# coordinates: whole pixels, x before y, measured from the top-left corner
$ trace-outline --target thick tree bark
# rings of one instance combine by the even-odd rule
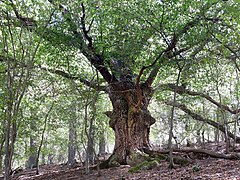
[[[138,93],[134,87],[127,83],[131,82],[121,82],[118,90],[112,89],[109,94],[110,99],[112,103],[113,108],[113,112],[106,112],[106,114],[110,119],[110,127],[114,130],[115,134],[115,146],[113,154],[110,158],[114,159],[116,161],[120,164],[128,164],[129,156],[130,158],[131,153],[139,149],[145,148],[150,149],[149,136],[150,126],[155,123],[155,119],[152,117],[147,109],[149,101],[150,89],[141,87],[142,91],[143,98],[142,103],[140,108],[136,113],[135,108],[138,98]]]

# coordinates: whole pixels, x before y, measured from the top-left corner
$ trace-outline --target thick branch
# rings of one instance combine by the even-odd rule
[[[143,66],[140,71],[138,76],[136,80],[136,88],[138,97],[138,101],[136,105],[135,104],[135,108],[134,111],[137,112],[138,112],[139,108],[140,110],[141,104],[143,99],[142,92],[140,85],[140,79],[143,73],[143,71],[148,67]]]
[[[202,97],[206,99],[218,107],[231,113],[232,114],[238,114],[240,111],[240,109],[234,109],[236,110],[229,109],[231,108],[218,102],[208,95],[201,92],[196,92],[185,89],[183,86],[177,86],[173,84],[162,84],[164,85],[160,85],[161,89],[165,89],[173,91],[177,90],[175,91],[179,94],[187,94],[193,96],[198,96]]]
[[[87,40],[88,42],[88,46],[86,47],[87,46],[83,43],[82,43],[80,48],[82,53],[101,74],[106,81],[110,84],[116,82],[117,82],[117,80],[114,75],[111,74],[108,69],[104,64],[104,59],[101,55],[97,53],[93,46],[92,41],[92,36],[91,38],[88,34],[90,30],[92,22],[91,23],[88,29],[86,29],[85,19],[86,17],[84,4],[83,6],[83,2],[81,5],[83,14],[81,18],[81,23],[82,27],[83,35]],[[69,17],[67,19],[68,24],[69,23],[71,24],[69,25],[73,25],[75,26],[73,27],[77,27],[74,21]],[[63,12],[64,15],[66,11],[68,14],[69,12],[64,6],[60,5],[60,8]],[[80,34],[75,30],[77,29],[73,28],[72,30],[74,34],[79,36]],[[50,1],[51,3],[53,2],[51,1]]]
[[[96,82],[89,81],[84,78],[83,78],[79,76],[72,76],[72,75],[61,70],[49,69],[48,69],[44,67],[39,67],[43,70],[47,71],[51,73],[56,74],[68,79],[73,80],[78,80],[85,85],[92,88],[97,90],[100,91],[106,91],[106,87],[102,86],[98,86],[98,83]]]
[[[178,103],[174,103],[169,101],[166,101],[165,104],[169,105],[174,106],[180,109],[189,115],[194,119],[198,121],[200,121],[208,124],[218,129],[222,132],[225,133],[225,127],[222,125],[216,122],[209,119],[207,119],[198,114],[197,114],[193,112],[189,109],[186,106],[186,105]],[[228,136],[232,138],[233,139],[235,138],[234,134],[228,131],[227,132]],[[236,137],[236,142],[240,143],[240,137]]]
[[[90,37],[88,33],[89,33],[93,20],[92,21],[90,25],[88,30],[86,29],[85,18],[86,16],[85,11],[85,7],[83,3],[81,3],[82,10],[82,14],[83,14],[81,18],[81,23],[84,36],[87,40],[89,44],[88,43],[88,47],[92,47],[92,37]]]
[[[188,32],[189,30],[197,25],[198,25],[199,20],[201,20],[201,19],[198,15],[196,18],[191,21],[187,22],[183,28],[176,32],[175,31],[170,41],[171,42],[167,44],[167,48],[162,52],[160,53],[152,64],[151,66],[155,65],[158,60],[161,59],[170,59],[178,55],[187,50],[187,48],[183,48],[183,49],[177,51],[177,50],[176,46],[181,36],[182,36]],[[146,82],[150,87],[156,77],[158,72],[160,68],[160,66],[155,66],[157,67],[153,68],[149,76],[146,81]],[[162,57],[163,56],[165,57]]]
[[[11,0],[10,3],[9,3],[13,10],[18,20],[19,19],[21,23],[21,24],[27,28],[31,28],[29,29],[31,30],[33,26],[36,26],[36,21],[32,18],[22,16],[17,10],[16,6]]]
[[[79,76],[73,76],[70,74],[61,70],[54,69],[50,69],[45,67],[43,67],[39,66],[41,67],[36,67],[48,72],[59,75],[65,78],[72,80],[78,80],[85,85],[92,88],[97,90],[100,91],[106,91],[106,87],[104,86],[98,86],[98,83],[96,82],[89,81],[84,78],[83,78]],[[0,55],[0,62],[7,62],[5,61],[9,60],[13,62],[14,62],[14,59],[12,58]],[[26,66],[28,65],[24,64],[20,66],[20,64],[16,63],[18,66],[23,67],[28,67]],[[1,73],[6,73],[7,71],[8,70],[4,70],[4,72],[0,72]]]
[[[86,48],[83,41],[80,37],[81,37],[81,34],[77,32],[76,28],[71,28],[72,31],[74,35],[77,35],[78,39],[78,43],[74,44],[75,47],[80,48],[83,54],[94,66],[101,74],[105,80],[109,83],[117,82],[117,79],[109,72],[107,68],[104,64],[103,57],[97,53],[95,51],[93,48],[89,48],[91,44],[90,38],[87,34],[90,30],[91,24],[88,30],[86,29],[84,24],[84,26],[83,31],[84,35],[89,42],[88,48],[87,46]],[[72,36],[61,33],[56,32],[58,31],[53,31],[50,29],[46,29],[46,31],[43,36],[44,39],[47,40],[52,43],[53,41],[53,37],[55,38],[54,41],[55,41],[59,42],[53,45],[59,45],[60,42],[69,46],[69,42],[76,42],[76,37],[73,38]],[[11,5],[16,16],[22,22],[24,22],[24,27],[28,28],[31,24],[31,27],[33,23],[36,24],[35,20],[25,17],[22,16],[17,10],[15,4],[14,5],[12,1],[10,5]],[[68,10],[61,5],[59,5],[59,10],[60,8],[63,12],[63,16],[67,13],[69,13]],[[69,25],[74,25],[74,27],[77,27],[75,23],[73,22],[71,18],[67,17],[67,22],[71,24]],[[39,27],[36,31],[36,33],[42,34],[41,27]],[[85,23],[85,12],[84,14],[84,18],[82,18],[82,23]],[[58,38],[64,36],[67,38]],[[68,79],[70,77],[64,76]],[[66,41],[64,42],[63,43],[63,39]],[[52,1],[48,1],[51,2],[52,4]]]
[[[175,48],[176,50],[176,45],[181,36],[187,32],[190,29],[196,25],[197,25],[198,19],[198,18],[194,20],[189,22],[183,27],[182,31],[181,31],[176,34],[175,32],[171,40],[170,44],[168,44],[168,47],[162,52],[159,55],[155,60],[151,66],[155,65],[158,60],[164,55],[163,59],[171,59],[171,58],[176,56],[180,54],[181,52],[186,51],[186,48],[181,49],[181,50],[171,54],[170,52],[172,52]],[[160,66],[154,68],[153,69],[150,74],[146,82],[150,87],[156,77],[158,72],[160,68]]]
[[[168,54],[164,51],[155,59],[154,63],[147,67],[151,67],[155,65],[155,62],[157,62],[159,63],[157,64],[160,64],[155,66],[150,73],[149,76],[145,82],[149,87],[151,86],[157,75],[160,68],[160,65],[162,61],[170,59],[179,55],[183,52],[187,51],[189,49],[187,48],[183,48],[173,53],[169,54]],[[160,58],[161,62],[160,62],[157,61],[159,61]]]

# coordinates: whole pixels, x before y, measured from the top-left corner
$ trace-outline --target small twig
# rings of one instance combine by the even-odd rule
[[[54,102],[55,104],[54,100],[53,102],[45,117],[44,123],[44,127],[42,131],[42,134],[40,143],[37,154],[36,167],[37,165],[36,169],[36,173],[38,176],[39,172],[39,160],[42,144],[43,146],[44,137],[47,125],[47,121],[50,113],[52,110],[54,106]]]

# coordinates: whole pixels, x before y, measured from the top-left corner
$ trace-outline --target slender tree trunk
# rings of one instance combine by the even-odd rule
[[[12,155],[12,149],[10,149],[11,145],[10,144],[14,142],[11,142],[10,135],[12,131],[11,128],[12,124],[13,108],[13,94],[12,90],[13,84],[13,72],[11,72],[11,63],[9,59],[8,58],[7,65],[7,80],[6,85],[7,89],[7,98],[6,96],[7,102],[6,100],[7,109],[5,125],[5,159],[4,163],[5,167],[4,172],[5,170],[4,179],[5,180],[11,179],[10,178],[10,174],[12,158],[11,153]],[[7,37],[3,37],[4,42],[7,49],[7,56],[8,54],[8,44],[5,38]],[[10,31],[10,27],[8,27],[9,32]]]
[[[104,155],[106,152],[106,147],[105,149],[106,145],[106,141],[104,133],[104,131],[102,131],[100,132],[99,143],[99,153],[97,154],[102,155]]]
[[[76,160],[75,161],[76,150],[77,134],[76,129],[77,121],[75,104],[74,102],[72,107],[71,108],[71,112],[72,110],[71,114],[72,114],[69,121],[69,135],[68,152],[68,164],[74,164]]]
[[[76,132],[75,126],[73,122],[70,122],[69,125],[69,136],[68,151],[68,164],[70,164],[70,165],[75,163],[76,147],[76,140],[75,136]]]
[[[42,145],[43,145],[44,137],[47,125],[47,121],[50,113],[52,109],[54,106],[54,102],[53,102],[45,117],[44,122],[44,127],[42,132],[40,144],[37,152],[36,167],[36,173],[38,176],[39,172],[39,159],[41,151]]]
[[[219,125],[218,127],[214,129],[214,138],[215,144],[216,142],[218,146],[219,144],[219,133],[220,135]],[[217,123],[219,123],[219,118],[218,117],[217,110],[214,117],[214,118]]]
[[[54,157],[54,154],[50,153],[48,155],[48,164],[50,165],[54,163],[53,161]]]
[[[7,114],[5,124],[5,174],[4,179],[6,180],[10,179],[10,173],[12,165],[12,158],[14,149],[14,145],[16,137],[17,132],[16,131],[16,121],[18,109],[21,99],[21,96],[19,100],[20,101],[14,101],[14,95],[13,91],[15,74],[14,68],[12,71],[11,68],[11,64],[10,60],[8,60],[8,64],[7,81],[7,103],[6,101],[7,107]]]
[[[217,144],[219,147],[221,132],[220,134],[220,129],[219,124],[221,123],[220,120],[221,122],[219,114],[219,110],[216,110],[217,120],[218,124],[217,129],[218,135]]]
[[[5,145],[5,174],[4,179],[7,180],[10,178],[10,174],[12,165],[12,160],[14,149],[14,145],[16,138],[17,133],[16,124],[16,120],[13,118],[17,116],[13,116],[12,113],[15,114],[12,111],[12,105],[10,104],[8,108],[6,128],[5,136],[6,140]]]
[[[175,106],[172,106],[171,111],[169,122],[169,127],[170,127],[169,131],[169,135],[168,146],[170,151],[169,152],[169,167],[172,168],[174,167],[173,158],[173,147],[172,143],[173,133],[173,127],[174,123],[173,125],[174,118]],[[176,84],[178,87],[180,79],[181,75],[182,67],[181,69],[179,65],[179,70],[177,79]],[[177,99],[177,94],[175,89],[173,96],[173,103],[175,103]]]
[[[32,137],[30,137],[30,153],[31,153],[29,158],[28,159],[26,166],[26,168],[33,168],[37,167],[37,161],[36,163],[37,159],[37,145],[35,140],[35,136],[34,138]]]
[[[239,74],[238,70],[236,70],[237,78],[236,93],[237,91],[236,96],[237,104],[236,109],[238,109],[240,104],[239,99],[239,92],[238,94],[239,90],[240,83],[239,78]],[[237,113],[235,118],[234,129],[234,142],[233,146],[235,149],[236,145],[237,130],[237,126],[239,117],[239,113]]]
[[[36,137],[37,136],[33,135],[35,133],[32,133],[30,136],[30,155],[26,164],[26,168],[33,168],[37,167],[37,148],[38,150],[37,146]],[[35,115],[34,113],[31,117],[32,117],[32,122],[30,124],[30,128],[32,131],[33,132],[38,131],[37,130],[36,124],[33,120]]]
[[[224,138],[225,136],[226,146],[226,153],[229,153],[229,148],[230,144],[229,144],[230,142],[229,141],[228,132],[227,134],[228,130],[227,119],[226,120],[225,113],[221,107],[220,111],[222,116],[225,129]],[[218,83],[217,86],[217,92],[219,96],[219,99],[221,105],[222,103],[222,98],[218,87]]]
[[[203,124],[202,135],[202,148],[205,149],[205,126]]]
[[[0,147],[0,172],[4,171],[3,170],[3,162],[4,164],[3,160],[4,150],[5,143],[5,139],[4,128],[5,122],[5,121],[1,123],[3,124],[1,124],[3,129],[2,132],[1,142]]]
[[[88,100],[87,98],[85,105],[85,107],[84,112],[85,110],[84,118],[84,122],[85,120],[84,125],[84,129],[85,133],[87,136],[88,141],[89,141],[89,139],[87,129],[88,113],[88,104],[89,106],[88,101]],[[88,147],[86,149],[85,145],[84,144],[84,149],[86,154],[85,159],[85,164],[84,162],[85,166],[86,174],[90,173],[89,172],[89,162],[88,151]],[[87,142],[87,147],[88,145],[88,144]]]
[[[201,141],[202,143],[201,138],[201,132],[200,134],[201,128],[200,128],[198,129],[197,130],[197,140],[196,141],[198,145],[201,145],[202,144]]]
[[[4,171],[3,170],[3,156],[1,151],[0,160],[0,172]]]
[[[95,94],[92,101],[90,105],[91,109],[91,118],[89,120],[89,126],[87,134],[88,139],[87,146],[87,150],[86,155],[87,153],[87,159],[86,159],[90,164],[94,164],[95,154],[95,123],[97,110],[96,108],[96,104],[98,96],[98,94]]]
[[[87,148],[84,147],[86,154],[85,164],[85,168],[87,175],[89,172],[89,165],[94,163],[95,152],[94,145],[94,139],[95,131],[94,126],[96,115],[96,104],[98,96],[98,94],[96,93],[93,98],[91,102],[90,101],[90,93],[89,93],[85,103],[85,110],[84,108],[85,113],[84,118],[84,131],[87,137]],[[91,116],[89,119],[89,116],[88,109],[90,105],[92,112],[91,111]],[[89,120],[89,124],[88,122]]]
[[[94,164],[94,157],[95,159],[94,152],[95,151],[94,144],[94,140],[95,130],[94,123],[95,119],[95,115],[92,115],[94,116],[90,118],[88,133],[87,151],[86,154],[87,152],[87,160],[90,164]]]
[[[171,112],[169,120],[169,128],[170,126],[169,133],[169,138],[168,142],[169,152],[169,167],[172,168],[174,167],[173,158],[173,147],[172,143],[173,133],[173,126],[174,110],[174,105],[171,109]],[[174,104],[176,100],[176,92],[174,92],[174,102],[173,100]]]
[[[10,135],[11,121],[11,117],[8,112],[8,117],[6,122],[5,133],[5,137],[6,135],[5,140],[6,138],[5,147],[5,163],[4,161],[5,169],[4,180],[8,180],[10,179],[11,163],[11,157],[12,159],[11,155],[10,142]]]

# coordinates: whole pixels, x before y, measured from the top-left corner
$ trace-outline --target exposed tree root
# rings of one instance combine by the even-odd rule
[[[119,163],[120,162],[115,154],[113,153],[109,158],[100,163],[99,164],[99,168],[101,169],[105,169],[113,167],[119,167],[121,165],[125,165],[127,164]],[[97,167],[96,165],[95,169]]]
[[[99,164],[99,168],[102,169],[114,167],[117,167],[121,165],[126,165],[135,166],[145,161],[151,161],[152,159],[152,157],[147,154],[147,153],[139,151],[133,151],[131,154],[130,152],[127,158],[127,162],[124,164],[119,162],[121,162],[114,153],[108,158],[108,159],[104,161]],[[164,154],[163,157],[160,159],[166,159],[166,157]]]
[[[147,149],[141,149],[141,152],[134,152],[129,155],[127,164],[133,167],[137,166],[141,164],[145,164],[147,162],[151,162],[155,161],[159,162],[168,160],[168,158],[167,151],[162,153],[158,151],[154,151]],[[100,163],[99,166],[100,169],[104,169],[113,167],[117,167],[121,165],[127,165],[125,164],[120,164],[114,154],[112,154],[108,159]],[[174,156],[174,162],[175,164],[184,165],[191,163],[192,162],[188,159],[183,157]],[[95,169],[97,167],[96,165]]]
[[[113,154],[110,156],[110,157],[99,164],[99,168],[102,169],[110,168],[111,166],[110,167],[110,162],[112,158]],[[96,165],[96,167],[97,167],[97,166]]]
[[[155,158],[159,161],[160,160],[165,160],[169,161],[169,156],[165,154],[169,154],[169,150],[163,151],[156,151],[147,149],[143,149],[145,150],[143,151],[151,157]],[[175,156],[174,154],[173,159],[174,164],[182,165],[180,166],[186,165],[192,162],[192,160],[191,159],[176,155]]]
[[[225,154],[217,152],[215,152],[211,150],[203,149],[189,148],[186,148],[182,149],[173,149],[174,154],[175,153],[173,158],[174,164],[183,165],[185,165],[191,163],[196,157],[195,155],[205,156],[209,156],[215,158],[228,159],[232,160],[236,160],[240,159],[240,153],[234,152],[233,152],[229,154]],[[154,161],[156,160],[157,162],[164,161],[164,160],[168,161],[168,158],[169,150],[165,150],[157,151],[146,149],[142,149],[143,152],[149,156],[150,157],[146,157],[145,161]],[[103,162],[99,164],[100,169],[102,169],[119,166],[121,165],[115,160],[114,155],[111,155],[108,159]],[[194,155],[192,156],[195,156],[191,158],[190,154],[187,158],[180,155],[177,153],[186,153],[188,154],[193,153]],[[137,162],[136,164],[141,164],[141,162]],[[145,160],[141,161],[144,162],[144,161]]]

